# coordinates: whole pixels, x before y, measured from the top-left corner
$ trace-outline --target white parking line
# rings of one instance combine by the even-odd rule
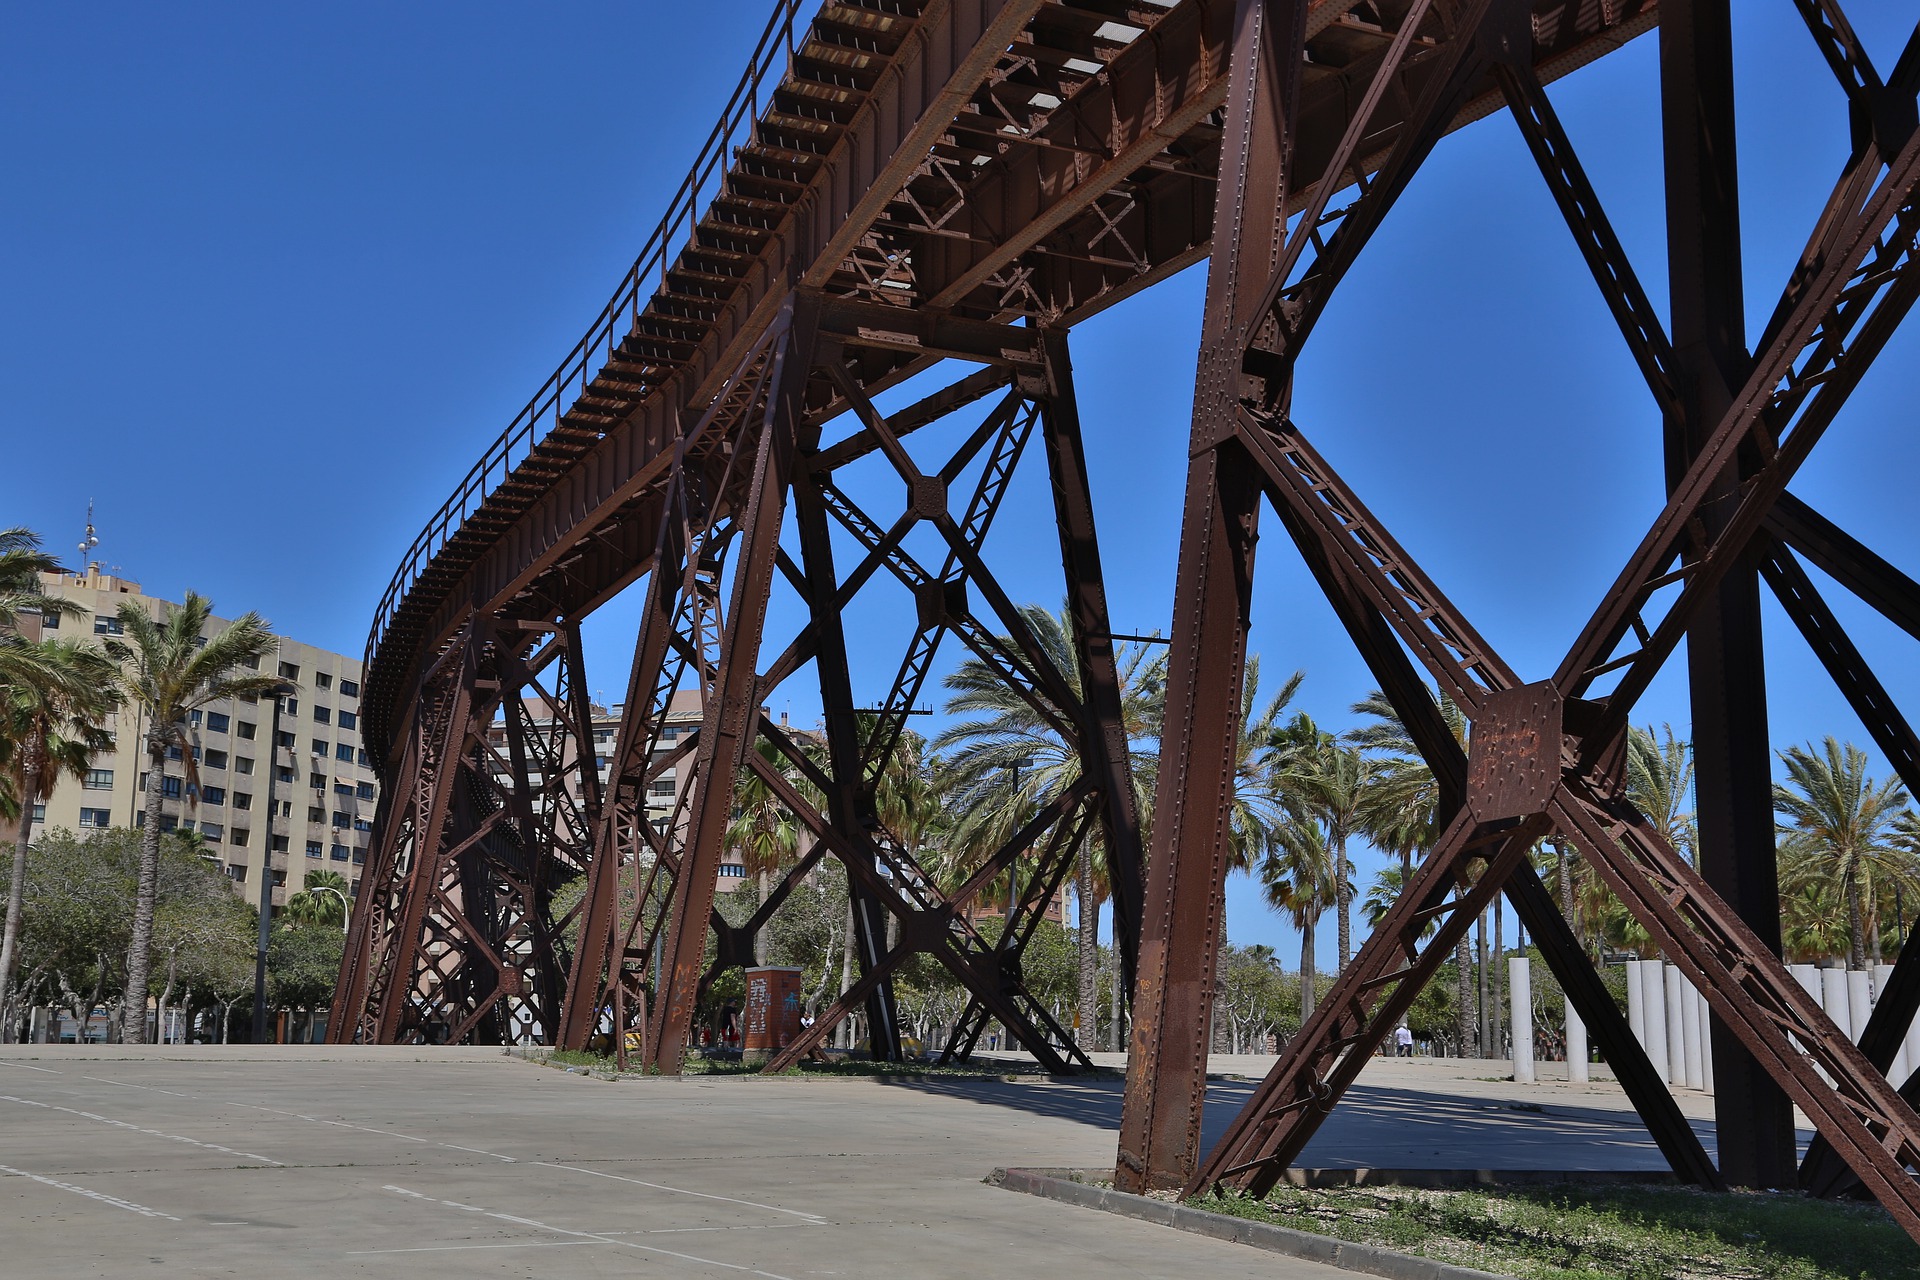
[[[575,1247],[618,1243],[612,1240],[583,1239],[577,1240],[542,1241],[522,1241],[497,1244],[430,1246],[390,1249],[349,1251],[347,1256],[358,1256],[428,1252],[535,1248]]]
[[[147,1217],[179,1222],[178,1217],[126,1200],[71,1183],[35,1174],[6,1165],[0,1165],[0,1174],[22,1177],[43,1185],[75,1194]]]
[[[64,1074],[56,1070],[31,1065],[26,1063],[9,1061],[0,1061],[0,1066],[6,1066],[52,1074]]]
[[[189,1100],[200,1100],[198,1096],[159,1088],[154,1086],[141,1085],[89,1076],[81,1076],[85,1080],[113,1085],[120,1087],[160,1093]]]
[[[8,1095],[0,1094],[0,1101],[61,1112],[122,1129],[214,1151],[276,1167],[285,1167],[282,1162],[257,1154],[136,1125],[88,1111]]]
[[[391,1184],[385,1184],[382,1189],[407,1197],[467,1212],[479,1213],[490,1218],[570,1237],[581,1243],[604,1243],[656,1254],[685,1261],[763,1277],[767,1280],[792,1280],[788,1277],[747,1266],[641,1244],[632,1241],[566,1229],[532,1219],[488,1210],[478,1206],[456,1201],[442,1199]]]
[[[677,1188],[593,1169],[539,1161],[530,1161],[537,1166],[565,1170],[625,1182],[630,1184],[687,1196],[731,1203],[794,1216],[823,1226],[826,1220],[819,1215],[726,1196]]]

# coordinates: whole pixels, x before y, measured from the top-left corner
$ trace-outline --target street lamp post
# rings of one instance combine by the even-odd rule
[[[345,893],[326,884],[316,886],[308,886],[305,891],[312,893],[331,893],[342,901],[343,907],[343,915],[342,926],[343,936],[348,933],[350,916],[352,905]]]
[[[1010,948],[1016,909],[1019,901],[1017,869],[1019,856],[1017,851],[1008,864],[1009,882],[1007,904],[1001,932],[996,949],[1003,952]],[[1032,764],[1031,758],[1020,758],[1009,762],[1007,766],[1012,776],[1012,795],[1009,807],[1017,824],[1019,808],[1019,783],[1021,769]],[[1012,1047],[1011,1028],[1003,1025],[1006,1049]]]

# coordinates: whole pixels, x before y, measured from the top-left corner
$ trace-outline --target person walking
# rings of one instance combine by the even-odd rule
[[[1396,1056],[1403,1057],[1413,1057],[1413,1036],[1408,1026],[1403,1023],[1395,1030]]]

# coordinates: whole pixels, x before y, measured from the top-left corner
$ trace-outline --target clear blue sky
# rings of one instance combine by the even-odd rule
[[[373,604],[416,528],[583,330],[637,250],[738,74],[767,9],[758,1],[707,5],[15,6],[0,59],[0,150],[9,179],[0,198],[0,425],[5,482],[0,524],[27,523],[70,551],[93,498],[106,562],[162,596],[198,589],[229,614],[251,607],[299,638],[357,654]],[[1547,675],[1660,505],[1658,418],[1510,120],[1495,116],[1446,141],[1344,286],[1304,359],[1295,413],[1302,426],[1524,676]],[[1100,316],[1075,334],[1075,356],[1116,626],[1128,631],[1168,626],[1204,267]],[[1845,153],[1844,104],[1787,0],[1736,5],[1750,333],[1758,330]],[[1920,449],[1913,426],[1920,325],[1908,325],[1805,470],[1795,491],[1915,574],[1911,491]],[[1554,99],[1656,303],[1665,296],[1653,37],[1553,85]],[[1309,673],[1299,705],[1337,729],[1370,681],[1272,520],[1262,550],[1253,642],[1270,685],[1297,667]],[[1825,734],[1865,738],[1779,611],[1771,605],[1770,709],[1777,746]],[[1043,477],[1028,473],[988,545],[1014,597],[1057,604],[1061,590]],[[1909,641],[1824,581],[1822,585],[1897,699],[1920,708]],[[897,662],[898,597],[861,614],[855,629],[858,695],[879,698]],[[1909,3],[1855,0],[1847,9],[1885,69],[1905,36]],[[594,625],[600,689],[617,698],[631,613],[615,607]],[[1246,884],[1231,886],[1233,939],[1297,945]],[[1684,683],[1668,675],[1647,696],[1639,719],[1686,725]],[[803,679],[788,686],[797,721],[818,712]],[[795,612],[777,602],[769,635],[789,634]]]

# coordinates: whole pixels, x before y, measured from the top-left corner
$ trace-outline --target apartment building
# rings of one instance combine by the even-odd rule
[[[361,661],[282,636],[276,652],[260,664],[284,678],[291,691],[281,699],[221,699],[191,714],[189,733],[198,786],[189,785],[184,751],[172,750],[163,771],[162,828],[198,831],[207,849],[246,900],[257,903],[261,876],[270,875],[275,906],[303,887],[308,870],[337,871],[357,894],[378,794],[378,780],[361,745],[358,725]],[[65,780],[34,812],[35,832],[62,827],[82,832],[116,826],[143,826],[148,763],[143,744],[145,714],[131,706],[122,709],[112,726],[114,747],[98,756],[84,781]],[[43,591],[83,610],[69,618],[21,616],[25,636],[77,634],[105,641],[122,634],[117,610],[129,600],[157,619],[174,606],[94,564],[83,573],[43,575]],[[209,621],[209,635],[228,624],[228,618]]]

